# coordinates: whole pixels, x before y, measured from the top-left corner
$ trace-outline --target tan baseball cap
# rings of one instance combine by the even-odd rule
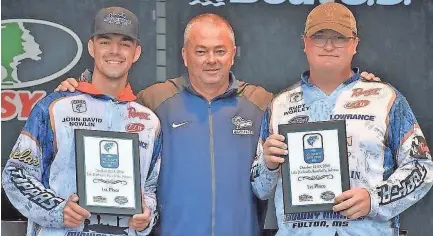
[[[352,37],[354,32],[356,35],[357,33],[356,21],[352,13],[348,8],[341,4],[333,2],[328,2],[320,5],[314,8],[309,14],[306,21],[304,33],[306,37],[309,37],[315,33],[321,30],[328,29],[333,30],[347,37]]]

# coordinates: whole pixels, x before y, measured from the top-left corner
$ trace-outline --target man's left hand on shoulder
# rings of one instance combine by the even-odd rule
[[[355,188],[346,191],[341,194],[335,198],[336,205],[334,205],[333,210],[335,212],[339,212],[343,215],[351,219],[356,219],[368,215],[370,211],[371,203],[370,195],[368,191],[364,188]]]
[[[380,77],[378,77],[372,73],[370,73],[365,71],[361,73],[360,76],[365,79],[369,81],[381,81]]]

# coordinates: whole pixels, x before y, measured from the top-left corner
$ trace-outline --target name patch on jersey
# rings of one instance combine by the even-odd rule
[[[356,114],[332,114],[334,115],[330,115],[330,120],[359,120],[374,121],[376,116],[372,115]]]
[[[365,219],[363,216],[355,220],[351,220],[344,216],[338,212],[334,212],[315,212],[293,213],[289,213],[284,216],[284,223],[290,224],[292,228],[317,227],[347,227],[351,221],[361,221]]]
[[[102,119],[101,118],[87,117],[72,117],[68,116],[63,118],[62,123],[67,123],[69,126],[74,127],[95,127],[97,123],[102,123]]]
[[[10,172],[12,182],[17,188],[24,196],[35,204],[46,210],[50,210],[56,207],[65,200],[55,196],[54,193],[47,189],[43,189],[42,186],[39,186],[31,181],[28,177],[24,175],[22,169],[14,168]]]
[[[285,112],[284,111],[284,115],[288,115],[296,113],[303,112],[309,110],[309,107],[304,104],[299,104],[301,105],[297,105],[295,106],[289,107],[289,110]]]

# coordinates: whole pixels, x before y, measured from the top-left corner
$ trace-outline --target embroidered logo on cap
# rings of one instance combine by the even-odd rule
[[[121,12],[122,13],[111,13],[107,14],[104,18],[104,22],[108,23],[109,24],[115,24],[121,26],[127,26],[131,24],[131,20],[128,19],[125,13]]]

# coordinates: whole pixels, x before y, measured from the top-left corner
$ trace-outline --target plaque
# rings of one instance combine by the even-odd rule
[[[304,212],[325,211],[332,210],[334,203],[335,197],[339,195],[350,188],[348,164],[346,128],[345,121],[328,121],[297,124],[283,124],[279,125],[279,134],[285,136],[285,142],[288,147],[288,151],[281,169],[284,206],[284,214],[299,212]]]
[[[134,133],[114,132],[106,131],[80,130],[76,129],[75,134],[76,168],[77,194],[79,197],[79,205],[92,213],[102,214],[131,215],[142,213],[141,193],[140,182],[139,143],[138,134]]]

